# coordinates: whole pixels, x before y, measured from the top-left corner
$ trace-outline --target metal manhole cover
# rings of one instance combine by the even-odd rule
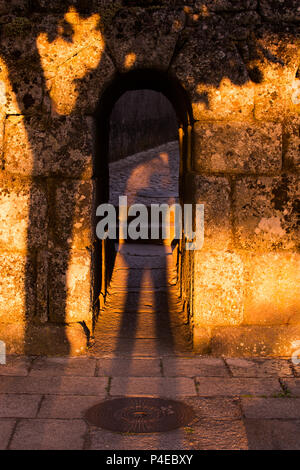
[[[166,432],[177,428],[189,424],[194,417],[194,412],[192,408],[184,403],[172,400],[146,397],[128,397],[114,399],[102,402],[89,409],[86,413],[86,418],[90,424],[112,431],[119,432],[145,433],[158,432]]]

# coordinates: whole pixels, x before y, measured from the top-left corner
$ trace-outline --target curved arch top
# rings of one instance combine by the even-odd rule
[[[192,108],[187,94],[177,78],[168,73],[151,69],[140,69],[133,70],[123,74],[118,74],[105,90],[100,98],[95,114],[95,118],[103,118],[103,116],[109,118],[112,108],[121,95],[128,91],[145,89],[149,89],[163,93],[173,106],[176,113],[179,125],[186,126],[193,123],[193,117]]]

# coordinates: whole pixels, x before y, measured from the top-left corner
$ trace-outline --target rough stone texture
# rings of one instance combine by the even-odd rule
[[[288,379],[284,379],[284,383],[293,396],[295,396],[300,397],[300,379],[298,378],[292,378]]]
[[[57,376],[66,375],[82,377],[83,376],[89,376],[93,377],[95,374],[96,364],[96,360],[91,358],[82,358],[37,358],[33,363],[30,372],[30,376],[38,377]]]
[[[0,422],[0,447],[1,451],[6,449],[13,431],[16,421],[17,420],[7,419],[1,419]]]
[[[255,125],[243,123],[202,123],[197,122],[194,127],[194,160],[195,170],[199,172],[254,173],[272,173],[280,170],[282,162],[282,133],[280,124],[264,123],[260,125]]]
[[[31,363],[30,359],[28,357],[16,356],[6,355],[6,363],[2,365],[1,363],[0,366],[0,376],[4,376],[8,375],[15,376],[26,376],[28,375],[28,371]]]
[[[282,7],[281,3],[276,0],[260,0],[260,12],[263,16],[269,20],[276,21],[280,20],[287,21],[292,21],[292,22],[300,20],[300,16],[299,7],[297,0],[289,0],[286,2],[284,2],[284,10]]]
[[[82,325],[78,323],[74,323],[71,325],[59,325],[47,324],[40,326],[33,323],[27,325],[23,322],[16,323],[16,318],[13,318],[11,323],[4,322],[0,324],[0,339],[6,343],[7,354],[24,354],[54,356],[76,356],[86,354],[88,341],[86,333]]]
[[[136,68],[144,68],[167,69],[174,51],[178,34],[183,29],[185,17],[184,13],[170,10],[166,8],[155,8],[147,10],[142,8],[134,9],[120,9],[115,15],[112,22],[105,30],[105,38],[119,70],[123,72]]]
[[[197,396],[195,385],[192,379],[183,377],[175,378],[159,378],[153,377],[149,378],[145,377],[129,378],[117,377],[112,379],[110,394],[112,396],[126,395],[129,396],[163,396],[167,397],[186,396]]]
[[[257,419],[300,419],[300,400],[291,398],[292,399],[274,398],[242,398],[242,406],[243,412],[246,418]]]
[[[36,417],[38,410],[39,405],[41,401],[41,396],[37,395],[13,395],[0,395],[0,418],[12,418],[10,417],[18,418],[32,418]]]
[[[102,399],[98,396],[85,396],[75,395],[69,396],[59,395],[46,395],[43,400],[38,414],[38,418],[65,419],[80,419],[84,418],[84,413],[91,407],[99,403]]]
[[[187,198],[186,202],[200,204],[204,204],[204,241],[202,250],[206,250],[213,249],[213,250],[224,249],[230,244],[232,236],[231,232],[230,209],[230,186],[229,182],[226,178],[219,176],[204,176],[188,174],[186,178],[186,186]]]
[[[276,253],[269,253],[257,254],[251,253],[244,256],[244,266],[246,282],[244,306],[244,324],[268,325],[295,324],[299,323],[300,317],[299,295],[298,295],[300,283],[300,256],[296,253],[289,253],[280,252]]]
[[[293,344],[299,340],[300,328],[298,323],[294,325],[266,326],[261,325],[257,326],[241,326],[233,328],[225,327],[215,328],[212,333],[211,346],[211,350],[212,354],[217,355],[221,354],[227,356],[234,356],[238,357],[245,356],[278,356],[290,358],[295,349]]]
[[[19,116],[9,116],[6,121],[5,130],[4,160],[5,170],[10,173],[32,176],[62,176],[76,178],[91,177],[92,171],[92,145],[93,139],[91,134],[92,130],[89,118],[83,117],[70,116],[51,119],[46,115],[29,117]],[[80,127],[81,131],[77,132]]]
[[[190,358],[186,359],[182,358],[163,358],[163,370],[164,376],[169,377],[182,376],[186,377],[205,376],[228,376],[228,372],[223,360],[218,358],[200,357],[195,358]]]
[[[275,359],[253,358],[246,359],[240,358],[227,358],[226,361],[229,367],[231,372],[234,377],[269,377],[273,376],[278,377],[292,376],[291,362],[283,359]]]
[[[80,420],[44,420],[23,420],[18,423],[14,436],[10,445],[10,450],[43,450],[47,449],[52,450],[70,450],[83,449],[84,437],[86,430],[86,425],[84,421]]]
[[[0,394],[40,394],[69,395],[95,395],[103,399],[106,395],[106,388],[108,383],[108,379],[103,377],[75,377],[71,376],[57,377],[12,377],[6,376],[1,379],[0,388]]]
[[[45,79],[44,107],[51,108],[53,114],[66,115],[78,113],[90,113],[94,112],[103,88],[114,76],[115,68],[105,49],[105,42],[99,27],[100,17],[98,12],[86,17],[79,15],[76,10],[71,11],[67,8],[64,18],[53,15],[47,15],[37,39],[37,47]]]
[[[91,302],[90,281],[91,259],[90,253],[86,250],[77,251],[73,250],[69,252],[66,250],[57,250],[52,253],[50,260],[49,273],[50,277],[49,282],[49,319],[55,322],[70,323],[80,321],[91,322]]]
[[[192,422],[196,425],[201,424],[202,418],[209,418],[213,420],[230,420],[237,419],[241,418],[241,412],[240,401],[238,398],[218,397],[194,397],[185,399],[185,402],[192,407],[195,413],[196,419]]]
[[[198,24],[191,30],[184,30],[178,42],[182,46],[172,65],[172,69],[191,96],[194,116],[196,120],[209,119],[227,119],[231,120],[250,117],[254,106],[254,91],[253,86],[250,82],[246,67],[230,37],[230,32],[225,21],[222,17],[204,12],[198,16]]]
[[[213,420],[209,418],[201,420],[197,426],[192,427],[192,432],[188,434],[187,441],[190,447],[197,450],[212,450],[216,449],[221,450],[244,450],[248,449],[247,435],[244,424],[242,420]]]
[[[263,379],[265,380],[254,378],[221,378],[217,377],[203,378],[200,377],[196,378],[197,392],[199,396],[228,396],[245,395],[264,396],[266,395],[271,396],[281,391],[279,383],[276,379]]]
[[[35,282],[34,264],[33,260],[30,256],[26,256],[20,253],[2,252],[0,256],[1,275],[0,279],[0,321],[3,323],[24,322],[26,314],[30,319],[35,315]]]
[[[293,102],[294,87],[293,87],[296,74],[299,63],[297,29],[296,25],[284,25],[281,19],[281,32],[276,31],[276,27],[262,28],[255,33],[256,54],[248,55],[249,66],[251,67],[252,71],[256,71],[255,100],[255,108],[254,115],[257,120],[271,120],[282,121],[292,113],[297,114],[297,107]],[[248,56],[244,54],[246,61]],[[289,31],[294,32],[289,35]],[[285,5],[282,10],[286,9]]]
[[[118,358],[103,358],[98,361],[97,376],[113,376],[120,377],[124,376],[126,377],[130,376],[155,377],[161,376],[161,368],[159,359],[138,359],[136,358],[131,360]]]
[[[95,210],[93,203],[94,185],[92,181],[78,180],[66,180],[61,183],[56,185],[55,193],[54,224],[54,233],[59,244],[64,244],[72,248],[83,249],[90,246],[92,242],[92,215]]]
[[[47,240],[47,201],[46,192],[42,185],[26,180],[16,178],[6,175],[2,175],[0,182],[0,248],[3,250],[25,250],[28,248],[37,248],[45,245]]]
[[[287,168],[295,169],[299,171],[300,169],[300,120],[299,116],[292,119],[288,120],[285,126],[284,131],[284,136],[285,152],[284,154],[285,164]]]
[[[235,231],[236,239],[239,245],[243,248],[259,250],[263,249],[267,251],[276,248],[280,248],[294,250],[298,244],[299,236],[299,229],[298,216],[300,191],[299,180],[293,176],[271,177],[261,177],[257,178],[249,177],[242,178],[237,181],[234,195],[234,209]]]
[[[261,420],[249,419],[245,421],[249,449],[256,450],[299,450],[300,448],[299,434],[300,428],[300,420]]]
[[[195,253],[194,290],[194,324],[198,326],[210,327],[220,325],[238,325],[242,323],[243,319],[243,295],[244,291],[243,280],[243,264],[241,259],[238,254],[227,252],[207,252],[199,251]]]

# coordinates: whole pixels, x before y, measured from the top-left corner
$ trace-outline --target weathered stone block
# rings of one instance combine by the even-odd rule
[[[51,321],[62,323],[71,323],[79,321],[86,321],[89,325],[92,319],[91,306],[91,257],[89,251],[70,251],[66,250],[55,250],[50,254],[49,267],[50,278],[49,283],[49,317]]]
[[[115,15],[110,23],[105,26],[105,39],[113,56],[118,68],[123,72],[138,68],[150,68],[167,70],[171,60],[179,32],[184,28],[185,17],[184,13],[173,9],[161,7],[149,9],[140,8],[130,9],[120,9]]]
[[[50,119],[41,116],[37,117],[10,116],[6,121],[5,132],[5,147],[4,151],[5,169],[10,173],[25,175],[34,175],[38,176],[59,175],[74,177],[90,177],[92,172],[92,146],[93,142],[91,124],[90,119],[83,116],[65,117]]]
[[[253,395],[272,395],[277,392],[280,392],[280,384],[276,378],[259,379],[257,378],[231,378],[207,377],[203,378],[199,376],[196,380],[198,393],[199,396],[220,396]]]
[[[178,396],[197,396],[196,390],[194,382],[191,378],[181,377],[172,378],[152,377],[136,377],[132,378],[120,377],[114,377],[112,380],[112,384],[110,394],[113,396],[121,396],[125,394],[128,396],[150,396],[148,395],[157,396],[175,397]]]
[[[1,394],[0,397],[0,418],[35,418],[38,411],[38,407],[42,397],[38,395],[26,395],[21,394],[17,395]]]
[[[277,248],[292,249],[296,247],[299,241],[299,222],[298,218],[300,189],[300,182],[298,178],[293,176],[283,176],[281,177],[261,177],[257,179],[250,177],[246,177],[237,181],[234,193],[234,220],[236,240],[239,246],[249,249],[262,250],[268,250]]]
[[[76,450],[83,449],[84,441],[84,436],[86,432],[86,423],[82,420],[69,420],[55,419],[46,420],[40,419],[32,420],[24,419],[19,422],[16,429],[11,443],[10,448],[16,450],[62,450]]]
[[[287,22],[292,21],[290,22],[300,21],[300,16],[299,5],[297,0],[292,0],[284,1],[284,4],[277,0],[260,0],[260,12],[262,16],[268,20],[273,21],[283,21]]]
[[[284,128],[284,144],[285,148],[284,157],[285,164],[287,168],[294,169],[300,172],[300,116],[288,120]]]
[[[224,119],[237,120],[252,116],[254,105],[254,92],[253,85],[250,81],[246,67],[236,48],[233,44],[227,24],[220,16],[211,14],[202,17],[197,27],[192,30],[186,30],[179,36],[179,45],[183,45],[172,64],[172,69],[191,97],[194,117],[197,120],[220,120]]]
[[[271,325],[293,323],[298,320],[300,324],[300,304],[299,300],[300,280],[300,255],[296,253],[284,253],[280,253],[250,254],[244,258],[245,272],[245,276],[247,280],[245,291],[245,301],[244,324],[260,324]]]
[[[16,422],[16,420],[10,419],[1,419],[0,422],[0,448],[1,450],[5,450],[8,444],[9,444],[10,438],[14,430]]]
[[[18,355],[53,356],[77,356],[87,354],[87,346],[88,342],[87,335],[82,325],[75,323],[68,325],[58,325],[50,324],[40,325],[33,323],[29,317],[27,322],[22,321],[17,316],[11,320],[15,323],[0,322],[0,334],[1,338],[6,344],[6,349],[8,354]],[[21,376],[19,372],[6,375]]]
[[[92,240],[92,218],[95,217],[95,209],[93,206],[93,199],[94,183],[91,181],[77,180],[67,180],[56,185],[55,194],[55,215],[54,217],[55,233],[60,243],[64,243],[71,247],[82,248],[91,246]]]
[[[238,122],[234,123],[201,123],[195,123],[194,130],[194,163],[196,171],[211,171],[235,173],[246,173],[275,172],[281,170],[282,152],[282,132],[280,124],[266,123],[260,125],[256,125]]]
[[[231,372],[234,377],[287,377],[292,376],[291,362],[285,359],[281,359],[249,358],[248,359],[242,358],[226,358],[227,365],[229,366]]]
[[[30,247],[39,247],[46,244],[47,236],[47,202],[46,193],[42,185],[34,181],[15,178],[3,173],[0,182],[0,248],[7,250],[24,250]]]
[[[35,284],[34,261],[28,256],[16,253],[2,252],[0,255],[1,274],[0,279],[0,322],[5,324],[24,321],[26,316],[31,319],[35,312]],[[5,341],[2,337],[1,339]]]
[[[261,325],[257,326],[223,327],[213,329],[211,344],[211,351],[213,355],[220,355],[236,357],[251,356],[277,356],[290,358],[295,349],[294,343],[299,340],[300,330],[300,325],[265,326]]]
[[[115,72],[114,66],[111,60],[105,52],[101,52],[98,57],[95,53],[95,48],[91,46],[79,52],[77,55],[60,66],[53,80],[49,80],[49,94],[53,111],[61,115],[69,115],[72,113],[93,113],[96,109],[102,92],[104,88],[112,79]],[[92,56],[96,56],[93,62],[93,66],[87,65]]]
[[[288,114],[295,112],[295,105],[293,101],[295,75],[299,66],[299,60],[296,27],[288,33],[283,33],[278,34],[268,31],[256,38],[256,47],[257,51],[256,58],[250,61],[248,66],[253,70],[257,70],[258,79],[255,85],[255,110],[254,115],[256,119],[266,121],[270,120],[283,121]]]
[[[277,398],[242,398],[242,407],[246,418],[257,419],[300,419],[300,399],[293,399],[285,398],[287,399]]]
[[[194,300],[193,304],[194,312],[194,325],[199,326],[236,325],[242,324],[243,319],[243,264],[241,259],[238,254],[227,252],[210,252],[196,251],[195,256],[194,279]]]
[[[230,185],[228,180],[224,177],[212,176],[204,176],[188,174],[186,178],[186,202],[204,204],[204,239],[203,250],[216,249],[225,250],[229,245],[232,238],[230,215]]]

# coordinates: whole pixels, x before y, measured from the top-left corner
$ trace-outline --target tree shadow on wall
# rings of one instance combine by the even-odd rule
[[[69,2],[49,16],[32,15],[27,18],[15,19],[2,27],[2,57],[8,70],[8,77],[17,100],[18,112],[11,113],[24,115],[23,123],[32,161],[31,169],[23,167],[21,162],[5,162],[5,169],[13,173],[35,177],[30,192],[27,235],[27,264],[25,278],[26,300],[26,319],[25,352],[31,353],[34,348],[34,332],[42,320],[43,326],[72,322],[72,315],[66,317],[66,310],[72,311],[76,319],[76,305],[84,309],[87,302],[94,304],[99,293],[99,286],[95,289],[91,299],[81,293],[78,297],[72,280],[74,276],[81,283],[77,267],[85,264],[89,245],[81,225],[77,228],[72,222],[82,214],[87,217],[81,195],[85,200],[90,197],[92,184],[99,178],[103,177],[103,183],[98,185],[97,203],[108,200],[106,164],[102,175],[96,175],[88,156],[92,151],[89,140],[91,107],[86,106],[87,100],[94,104],[101,98],[94,93],[98,82],[105,88],[115,75],[111,48],[115,55],[119,44],[125,44],[127,38],[134,35],[136,47],[131,44],[133,57],[141,52],[140,44],[145,34],[151,35],[163,51],[163,38],[176,33],[173,55],[167,73],[172,77],[171,66],[189,44],[193,51],[189,59],[191,68],[195,70],[198,83],[218,88],[225,77],[235,85],[241,87],[249,82],[260,83],[263,78],[263,70],[251,64],[257,60],[277,63],[279,59],[259,45],[255,33],[255,25],[248,26],[249,30],[244,39],[237,41],[227,23],[217,14],[200,16],[199,24],[189,26],[191,20],[186,12],[183,26],[176,30],[177,18],[182,18],[181,9],[176,10],[175,24],[168,22],[168,9],[159,8],[155,17],[155,7],[149,10],[119,8],[104,9],[101,20],[94,24],[93,12],[86,2]],[[65,344],[64,354],[70,353],[66,328],[59,339],[56,332],[48,337],[51,344]],[[192,98],[210,108],[209,95],[205,92],[198,91]],[[286,34],[286,26],[268,26],[271,30],[270,34]],[[184,59],[181,67],[177,67],[179,79],[186,73]],[[103,37],[105,50],[101,53],[95,46]],[[73,4],[75,18],[73,22],[69,9]],[[198,46],[205,43],[207,47],[204,53]],[[156,22],[158,16],[161,22],[159,29]],[[94,40],[89,47],[89,34]],[[91,28],[86,27],[89,21],[93,23]],[[37,236],[40,232],[44,233],[43,237]],[[264,34],[259,29],[258,36]],[[81,156],[76,155],[80,148]]]
[[[88,136],[89,128],[85,115],[91,114],[89,110],[83,112],[87,99],[99,101],[100,96],[92,96],[98,80],[106,86],[114,77],[105,54],[93,58],[94,48],[79,47],[89,37],[84,32],[76,39],[76,29],[81,22],[88,20],[92,13],[84,6],[82,15],[76,3],[78,13],[77,24],[73,24],[64,17],[72,3],[63,2],[68,6],[48,17],[33,16],[2,25],[2,45],[1,56],[8,70],[8,77],[17,101],[18,110],[8,114],[24,114],[24,121],[16,130],[16,137],[23,124],[28,145],[28,160],[5,162],[5,169],[12,173],[34,177],[30,190],[27,235],[27,257],[25,278],[26,310],[25,355],[39,351],[43,340],[44,351],[68,355],[70,351],[68,328],[55,328],[72,321],[72,316],[66,316],[67,309],[76,315],[76,305],[94,304],[100,289],[95,290],[91,298],[83,295],[80,286],[81,272],[76,267],[84,265],[88,251],[85,247],[87,241],[81,226],[75,228],[73,221],[84,213],[85,206],[81,198],[88,199],[98,175],[93,174],[93,183],[90,179],[88,156],[91,152]],[[229,27],[216,16],[203,21],[213,30],[199,28],[198,34],[204,42],[208,33],[210,45],[214,47],[205,49],[205,66],[198,71],[197,44],[192,44],[195,50],[191,65],[195,70],[199,84],[207,84],[218,88],[223,78],[227,78],[234,84],[241,87],[251,81],[258,83],[262,81],[263,73],[258,66],[250,66],[255,57],[263,57],[272,63],[276,58],[258,47],[252,32],[247,39],[236,44],[230,37]],[[138,38],[151,27],[152,12],[137,18],[133,22],[138,31],[126,28],[126,24],[132,25],[132,20],[137,12],[116,11],[112,17],[116,35],[121,42],[126,42],[126,34],[133,34]],[[173,56],[173,62],[188,43],[191,30],[183,28],[178,34]],[[102,184],[98,184],[99,192],[96,202],[107,201],[107,176],[104,168]],[[200,91],[193,99],[204,103],[209,110],[210,105],[208,93]],[[55,92],[66,108],[53,113]],[[106,26],[101,24],[92,31],[97,38],[104,29],[104,42],[106,37]],[[71,59],[76,62],[69,70],[75,77],[64,75],[65,66]],[[60,89],[55,90],[54,76],[61,72]],[[78,40],[79,44],[65,60],[65,52]],[[38,46],[38,39],[41,34],[47,34],[46,41]],[[79,296],[74,288],[73,279],[79,280]],[[60,70],[51,69],[57,59],[60,65]],[[110,28],[106,52],[110,55]],[[77,158],[78,148],[87,157]],[[56,51],[50,47],[57,43],[62,46]],[[221,51],[228,46],[228,54],[222,56]],[[74,243],[79,248],[74,260]],[[154,35],[159,39],[160,31],[155,28]],[[165,31],[166,25],[164,21],[160,30]],[[41,323],[46,334],[41,334]],[[93,66],[87,66],[91,57]],[[26,167],[30,156],[32,164]],[[88,54],[79,55],[82,50]],[[72,272],[70,265],[75,266]]]

